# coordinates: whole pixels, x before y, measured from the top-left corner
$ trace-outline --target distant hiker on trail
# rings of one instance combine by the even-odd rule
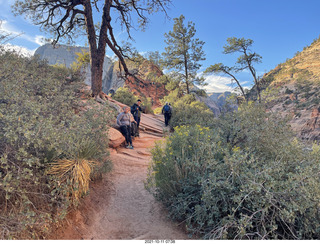
[[[112,89],[110,89],[109,92],[109,96],[111,96],[111,98],[115,95],[115,91]]]
[[[162,114],[164,114],[165,124],[165,126],[168,126],[169,122],[171,118],[172,113],[172,109],[170,105],[169,105],[167,101],[166,103],[163,107],[162,110]]]
[[[133,121],[132,116],[130,113],[130,109],[128,106],[124,106],[126,107],[123,107],[123,112],[120,113],[117,117],[117,124],[120,126],[120,130],[124,137],[125,137],[126,143],[126,148],[131,149],[133,149],[131,134],[131,126],[130,126],[132,119]]]
[[[135,121],[137,122],[137,127],[138,135],[139,137],[139,128],[141,116],[142,108],[140,107],[141,101],[139,98],[136,103],[131,107],[131,112],[133,116]]]

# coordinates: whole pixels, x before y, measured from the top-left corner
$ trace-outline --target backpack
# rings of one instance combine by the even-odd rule
[[[137,104],[135,104],[131,106],[131,112],[133,115],[134,116],[135,116],[137,112],[136,105]]]
[[[137,124],[133,122],[131,122],[131,136],[135,136],[133,137],[139,136],[139,132],[137,126]]]
[[[169,105],[165,105],[163,109],[164,111],[164,113],[170,113],[171,111],[171,109]]]

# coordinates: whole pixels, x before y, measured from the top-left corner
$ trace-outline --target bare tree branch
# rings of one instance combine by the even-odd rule
[[[95,96],[101,92],[102,88],[102,70],[106,45],[112,50],[119,59],[119,63],[124,71],[125,77],[131,75],[125,62],[125,58],[129,58],[125,51],[119,44],[113,32],[113,25],[111,22],[111,16],[115,14],[115,20],[120,20],[121,25],[125,27],[128,36],[132,41],[131,31],[134,29],[133,20],[137,19],[140,24],[140,27],[144,27],[148,21],[147,15],[160,10],[165,12],[165,8],[172,0],[126,0],[122,1],[116,0],[104,0],[103,6],[101,27],[97,29],[93,19],[93,7],[97,12],[101,12],[98,0],[15,0],[15,4],[14,11],[19,15],[26,14],[35,24],[40,26],[44,30],[54,33],[54,40],[53,44],[57,43],[62,38],[68,38],[72,41],[81,28],[85,26],[89,43],[91,70],[92,90]],[[116,11],[110,11],[111,8]]]

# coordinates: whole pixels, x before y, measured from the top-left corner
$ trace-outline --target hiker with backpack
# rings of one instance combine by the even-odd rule
[[[130,113],[130,109],[128,106],[124,106],[126,107],[123,107],[123,112],[120,113],[117,117],[117,123],[120,127],[120,130],[124,137],[125,137],[126,143],[126,148],[131,149],[133,149],[131,134],[131,123],[133,120],[132,116]]]
[[[166,103],[163,107],[162,109],[162,113],[164,116],[165,122],[165,126],[168,126],[169,122],[171,118],[172,112],[172,110],[171,105],[170,107],[167,101]]]
[[[141,117],[142,108],[140,107],[141,101],[139,98],[136,103],[131,107],[131,112],[137,124],[137,136],[139,136],[139,128]]]

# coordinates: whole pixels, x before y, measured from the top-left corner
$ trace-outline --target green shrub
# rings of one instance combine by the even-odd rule
[[[189,104],[179,103],[174,104],[172,117],[170,121],[170,125],[174,127],[184,125],[196,125],[196,124],[204,126],[210,126],[212,123],[213,118],[214,120],[214,115],[212,111],[203,103],[198,101],[194,101]]]
[[[125,87],[121,87],[119,88],[118,88],[114,96],[113,97],[116,101],[120,102],[129,106],[131,106],[135,103],[136,103],[138,98],[127,88]]]
[[[290,129],[290,127],[287,122],[287,118],[282,118],[279,114],[273,113],[267,113],[264,105],[251,102],[250,103],[241,105],[236,112],[223,114],[219,119],[215,120],[214,128],[220,128],[219,133],[220,132],[225,144],[230,148],[239,147],[244,150],[255,155],[259,155],[259,158],[268,159],[274,158],[282,152],[283,156],[288,155],[286,146],[290,146],[291,141],[293,138],[293,133]]]
[[[133,104],[137,102],[138,98],[138,97],[133,94],[128,88],[124,87],[120,87],[116,92],[113,98],[114,99],[118,101],[131,107]],[[141,106],[143,109],[145,113],[149,113],[153,114],[151,99],[152,98],[150,98],[143,97],[139,99],[142,101]]]
[[[173,111],[170,123],[171,126],[174,127],[185,125],[196,125],[196,124],[204,126],[209,126],[214,118],[213,112],[202,102],[196,100],[194,95],[192,94],[185,95],[179,98],[177,97],[174,99],[175,95],[170,94],[162,100],[168,102],[168,101],[175,100],[172,102]]]
[[[81,111],[81,102],[79,96],[79,91],[84,85],[77,74],[68,69],[61,67],[53,67],[34,58],[23,58],[11,52],[2,51],[0,55],[0,92],[1,96],[0,107],[0,204],[1,212],[0,239],[36,239],[43,238],[52,223],[65,216],[70,205],[70,184],[61,184],[56,177],[45,174],[50,167],[51,163],[63,159],[71,160],[80,154],[90,160],[95,160],[101,162],[97,167],[105,167],[104,163],[108,164],[106,151],[108,139],[106,135],[108,125],[111,115],[110,109],[105,106],[95,106],[96,102],[90,101],[92,109],[86,110],[75,115],[75,111]],[[94,151],[89,145],[95,145]]]
[[[208,96],[205,90],[204,89],[201,89],[193,91],[195,93],[199,96],[205,97],[209,97]]]
[[[142,107],[144,112],[148,114],[153,114],[154,112],[152,108],[151,98],[142,97],[141,100],[142,100],[141,107]],[[132,103],[131,107],[133,105]]]
[[[173,104],[178,101],[182,97],[182,93],[180,89],[178,88],[176,89],[175,89],[168,94],[168,96],[166,96],[162,99],[160,99],[160,100],[163,105],[167,102]]]
[[[289,99],[285,101],[284,104],[284,105],[288,105],[292,103],[292,100]]]
[[[214,172],[202,180],[203,193],[201,202],[196,209],[194,215],[194,223],[201,223],[206,238],[219,239],[319,239],[320,227],[317,202],[320,196],[318,188],[320,183],[316,173],[319,169],[319,156],[309,155],[303,158],[301,148],[292,145],[290,153],[298,158],[289,161],[283,160],[280,155],[275,159],[266,161],[240,150],[224,158],[224,164],[218,164]]]
[[[188,213],[192,213],[196,204],[201,201],[201,189],[200,180],[211,172],[214,168],[212,164],[212,159],[216,158],[218,159],[222,157],[223,151],[219,143],[215,143],[214,137],[216,137],[208,127],[202,127],[198,126],[183,126],[176,128],[172,136],[167,139],[167,143],[158,142],[152,152],[153,158],[153,162],[150,168],[148,180],[148,190],[155,190],[155,194],[156,198],[162,201],[169,209],[172,217],[176,219],[187,219]]]
[[[161,114],[162,112],[162,107],[158,107],[154,109],[154,114]]]
[[[314,145],[311,151],[307,150],[294,138],[285,121],[275,114],[265,112],[265,108],[261,105],[250,103],[240,107],[239,111],[225,114],[220,118],[215,120],[212,128],[197,126],[175,128],[175,132],[162,144],[158,144],[152,152],[153,160],[150,167],[148,177],[148,189],[154,193],[157,198],[167,206],[171,217],[185,223],[189,231],[207,239],[319,239],[320,235],[319,203],[320,193],[320,181],[318,174],[320,167],[320,145]]]
[[[311,102],[311,104],[320,104],[320,99],[318,94],[318,97],[313,98]]]
[[[292,94],[294,91],[290,89],[287,87],[286,86],[285,94]]]

